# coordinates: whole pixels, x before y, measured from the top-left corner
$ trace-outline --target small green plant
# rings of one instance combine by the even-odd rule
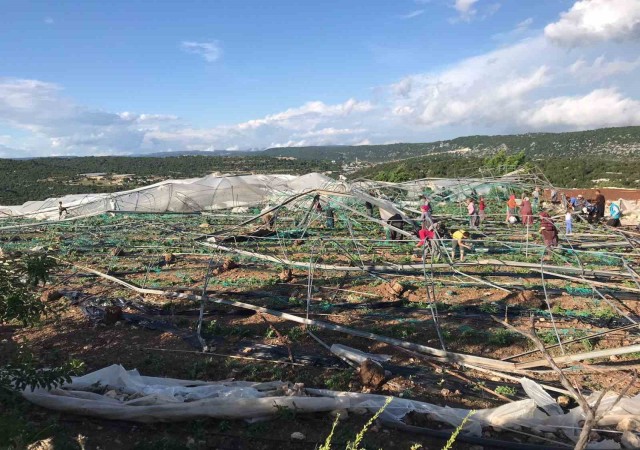
[[[516,341],[519,337],[518,335],[508,330],[501,329],[490,333],[488,337],[488,343],[492,345],[499,346],[505,346],[510,345]]]
[[[517,390],[513,387],[504,385],[502,385],[495,388],[495,392],[502,395],[506,396],[511,397],[515,396],[517,394]]]
[[[457,438],[457,437],[464,426],[469,419],[475,412],[474,410],[471,410],[465,417],[461,423],[454,431],[442,450],[451,450]]]
[[[350,382],[353,376],[353,370],[344,370],[336,373],[326,378],[325,383],[326,387],[331,390],[342,391],[348,389]]]
[[[375,421],[391,402],[393,399],[393,397],[387,397],[384,404],[369,420],[363,427],[361,431],[357,434],[353,442],[348,442],[346,446],[346,450],[364,450],[360,448],[360,444],[364,436],[364,435]]]
[[[301,327],[293,327],[288,331],[287,336],[294,342],[299,340],[305,333],[304,329]]]

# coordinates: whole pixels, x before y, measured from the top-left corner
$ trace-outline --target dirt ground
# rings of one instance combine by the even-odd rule
[[[364,385],[356,370],[340,361],[309,335],[301,325],[281,318],[211,303],[207,305],[203,329],[210,348],[207,354],[192,345],[199,302],[136,294],[103,278],[61,264],[45,289],[59,291],[64,297],[48,303],[51,312],[38,327],[24,328],[13,326],[0,327],[0,364],[7,360],[25,342],[43,366],[55,366],[74,358],[83,362],[86,373],[117,363],[146,375],[201,380],[289,381],[310,387],[355,392],[372,392],[453,407],[472,409],[488,408],[527,397],[518,382],[421,357],[389,344],[314,327],[312,332],[328,345],[338,343],[372,353],[392,355],[383,384],[377,387]],[[533,345],[521,336],[506,331],[492,316],[527,330],[531,314],[542,341],[553,346],[557,332],[565,341],[627,325],[626,319],[590,290],[577,292],[565,279],[548,277],[543,288],[538,272],[477,267],[464,270],[476,279],[490,275],[492,282],[517,287],[518,295],[444,271],[436,274],[432,285],[420,274],[371,277],[358,272],[316,271],[309,301],[309,317],[439,349],[441,345],[428,300],[433,300],[446,350],[498,359],[508,359],[533,350]],[[275,415],[271,420],[252,423],[209,419],[183,423],[147,424],[100,420],[84,415],[61,414],[35,407],[18,398],[1,396],[0,401],[0,448],[25,448],[33,442],[51,439],[57,449],[185,449],[317,449],[329,434],[334,418],[329,414],[300,414],[286,410]],[[165,233],[168,227],[157,226],[158,235],[151,241],[140,236],[152,229],[135,231],[129,239],[130,248],[114,252],[115,245],[99,234],[101,249],[79,242],[67,257],[77,263],[111,275],[135,285],[180,292],[201,294],[211,255],[183,251],[168,258],[145,248],[171,239],[171,245],[188,247],[189,242]],[[308,270],[294,269],[289,279],[282,279],[282,267],[246,258],[237,260],[237,267],[223,267],[226,257],[218,255],[219,267],[208,282],[209,296],[241,301],[303,317],[307,312]],[[426,425],[444,435],[437,437],[399,431],[375,423],[365,435],[363,448],[408,449],[417,444],[429,449],[442,448],[452,430],[431,420]],[[572,377],[584,390],[595,391],[605,387],[620,386],[626,372],[619,367],[638,364],[639,353],[589,361],[594,369],[578,372]],[[581,340],[566,344],[563,350],[574,353],[625,346],[640,343],[638,329],[626,328],[589,341]],[[80,307],[94,301],[103,306],[125,301],[123,312],[145,320],[122,319],[108,324],[89,318]],[[333,448],[342,448],[360,431],[370,415],[350,414],[336,429]],[[487,428],[483,438],[544,445],[536,436],[512,435]],[[637,315],[640,311],[637,296],[616,299],[606,294],[624,313]],[[387,257],[415,261],[413,244],[380,251]],[[537,380],[560,388],[557,376],[549,371],[529,374]],[[43,240],[42,231],[19,236],[22,241]],[[66,231],[50,240],[61,246],[71,233]],[[478,450],[477,444],[457,442],[453,448]],[[519,362],[540,359],[540,355],[534,352],[519,357]],[[291,257],[304,258],[302,247],[293,245]],[[293,432],[301,432],[305,438],[300,441],[290,438]],[[406,419],[423,426],[424,417]],[[434,288],[435,298],[429,297],[427,286]],[[633,385],[628,393],[639,393],[639,386]],[[555,348],[549,352],[560,356],[562,350]],[[161,330],[148,324],[161,323]],[[495,448],[485,442],[483,449]]]

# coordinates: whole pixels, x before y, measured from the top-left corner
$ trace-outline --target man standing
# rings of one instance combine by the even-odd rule
[[[62,206],[62,201],[59,201],[59,207],[58,205],[59,215],[59,220],[63,219],[62,218],[63,213],[68,214],[67,208]]]
[[[596,221],[598,221],[604,217],[606,200],[603,194],[602,194],[600,190],[595,191],[596,195],[594,201],[596,210],[595,213],[595,217]]]
[[[533,209],[537,211],[539,204],[540,191],[538,187],[536,186],[532,194],[533,200],[532,205],[533,203]]]

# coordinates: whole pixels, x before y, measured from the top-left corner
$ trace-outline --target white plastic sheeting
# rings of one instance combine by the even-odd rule
[[[141,376],[136,370],[127,371],[121,365],[113,365],[81,377],[74,377],[72,382],[60,388],[49,391],[43,389],[25,390],[22,395],[30,401],[45,408],[102,418],[149,422],[178,421],[206,417],[225,419],[249,419],[262,418],[276,414],[281,407],[295,408],[297,412],[317,412],[343,409],[350,410],[366,408],[373,413],[382,407],[387,397],[381,395],[331,391],[320,389],[305,389],[282,382],[255,383],[243,381],[205,382]],[[473,436],[482,436],[482,427],[518,431],[524,427],[538,431],[563,432],[571,440],[577,440],[583,418],[581,408],[575,408],[565,413],[541,386],[523,377],[521,383],[529,398],[493,408],[476,411],[462,431]],[[469,413],[468,409],[444,407],[423,402],[394,397],[380,417],[386,423],[397,423],[411,412],[426,414],[431,419],[457,427]],[[602,417],[598,426],[612,426],[627,418],[637,418],[640,414],[640,395],[623,399],[613,406],[617,396],[613,393],[605,396],[599,408]],[[588,448],[598,449],[621,448],[614,440],[605,440],[598,443],[592,443]],[[598,394],[593,394],[588,400],[594,403]]]
[[[200,178],[173,180],[167,180],[151,185],[131,190],[105,194],[78,194],[38,201],[31,201],[18,206],[0,206],[0,217],[26,217],[38,219],[58,219],[58,202],[62,200],[63,206],[67,208],[67,217],[87,216],[112,211],[140,212],[146,213],[211,211],[230,208],[259,206],[268,201],[271,196],[290,195],[313,189],[322,189],[333,188],[343,190],[345,185],[317,172],[301,176],[283,175],[254,175],[228,176],[210,175]]]

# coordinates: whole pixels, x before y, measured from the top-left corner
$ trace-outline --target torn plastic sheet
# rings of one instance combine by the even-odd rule
[[[330,350],[331,352],[338,356],[343,357],[358,364],[361,364],[367,359],[381,363],[385,363],[391,360],[393,358],[389,355],[367,353],[350,347],[339,344],[332,344]]]
[[[340,409],[352,410],[366,408],[373,414],[384,405],[388,396],[304,388],[300,385],[292,386],[280,381],[263,383],[240,381],[207,382],[142,376],[135,370],[126,371],[121,365],[113,365],[80,377],[74,377],[71,382],[59,388],[48,391],[44,389],[25,390],[22,395],[33,403],[49,409],[95,417],[143,422],[161,422],[180,421],[206,417],[222,419],[255,419],[275,415],[281,407],[296,409],[297,413],[330,411]],[[578,436],[584,418],[579,406],[566,413],[552,403],[552,398],[534,381],[523,378],[520,382],[530,398],[487,409],[477,410],[463,428],[462,432],[471,436],[481,436],[483,427],[515,431],[526,429],[555,432],[561,430],[572,440]],[[429,419],[457,427],[469,413],[468,409],[436,405],[418,401],[394,397],[379,418],[387,424],[400,423],[411,412],[427,415]],[[602,415],[599,426],[612,426],[627,418],[636,419],[640,413],[640,395],[622,399],[612,407],[617,397],[614,393],[605,396],[598,410]],[[593,449],[610,449],[621,448],[614,440],[605,440],[586,447]],[[108,395],[111,389],[124,394],[119,396]],[[597,393],[588,398],[593,402]]]

